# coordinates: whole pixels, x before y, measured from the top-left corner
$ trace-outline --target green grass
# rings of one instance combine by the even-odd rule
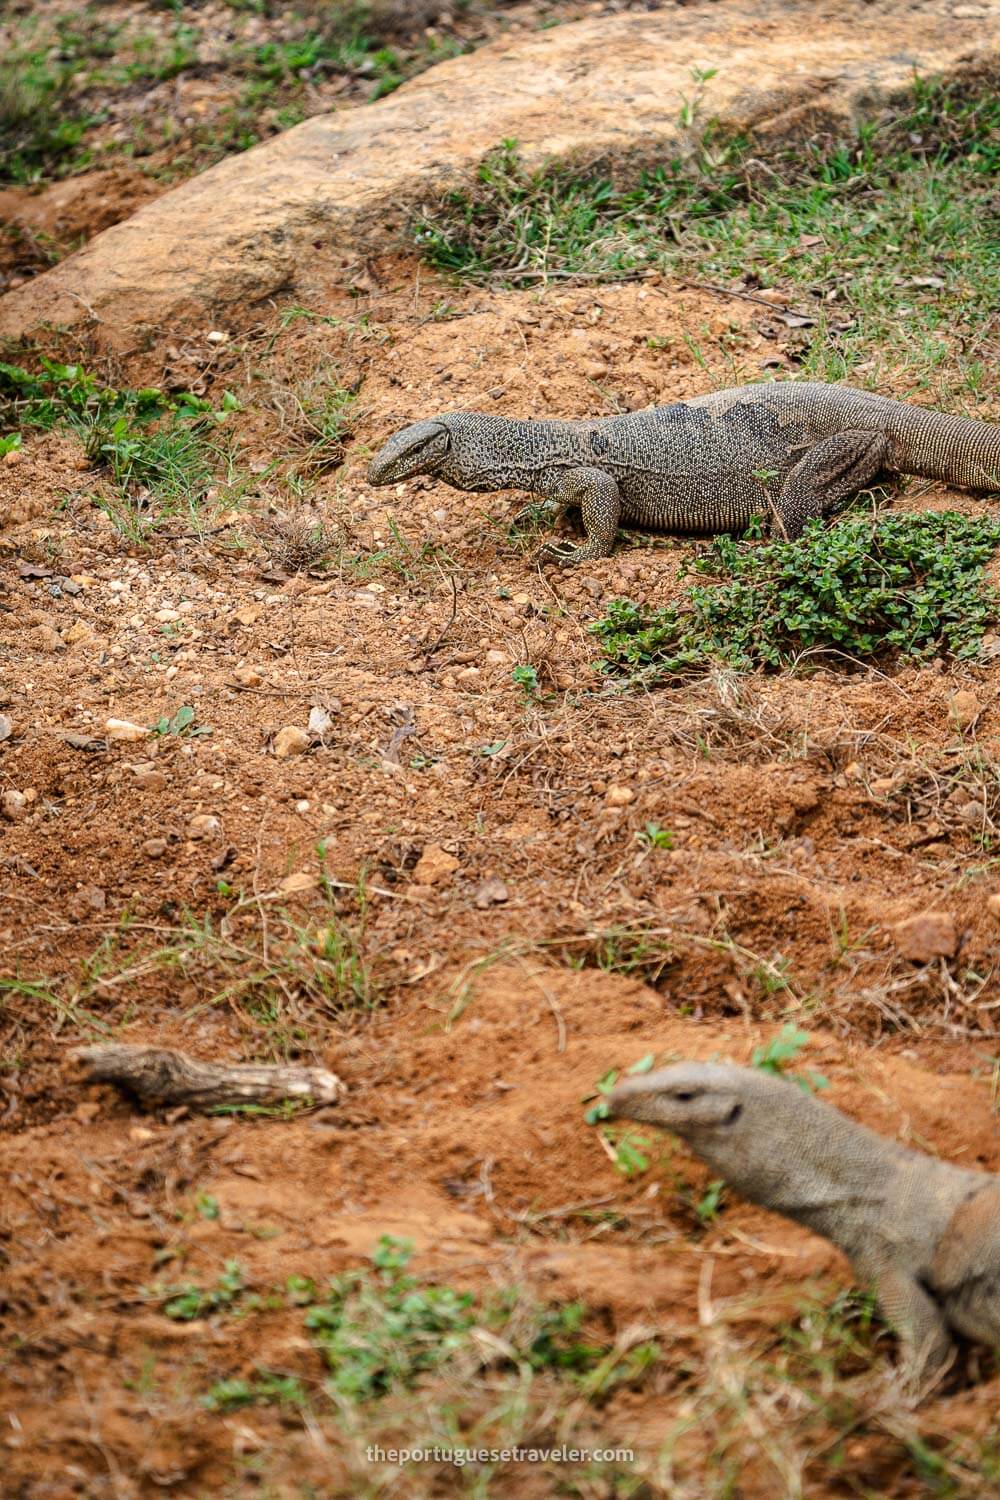
[[[448,194],[411,227],[426,261],[461,280],[533,286],[553,278],[611,280],[646,270],[667,270],[707,283],[779,287],[810,321],[785,334],[805,375],[829,381],[849,377],[872,387],[886,380],[971,402],[984,395],[987,367],[983,333],[1000,297],[1000,240],[995,231],[995,179],[999,160],[1000,95],[985,82],[976,93],[920,80],[895,115],[862,125],[853,139],[820,152],[807,146],[761,167],[749,143],[726,138],[710,123],[693,153],[652,164],[634,182],[624,184],[557,162],[532,170],[522,163],[515,142],[505,142],[483,160],[472,188]]]
[[[180,3],[157,7],[176,14],[154,27],[147,8],[133,7],[134,14],[109,22],[99,4],[89,3],[68,14],[54,15],[29,8],[8,22],[9,45],[0,65],[0,182],[32,183],[85,170],[99,150],[141,158],[166,151],[169,161],[156,167],[159,176],[178,176],[253,145],[276,129],[288,129],[321,106],[315,95],[330,78],[348,79],[356,96],[379,99],[431,64],[466,50],[464,44],[449,34],[430,36],[408,23],[405,5],[393,16],[359,0],[333,4],[287,8],[250,4],[233,7],[266,17],[267,40],[248,34],[247,23],[237,14],[220,56],[218,33]],[[219,80],[221,97],[231,99],[204,119],[179,117],[176,100],[157,100],[155,110],[133,114],[126,138],[100,139],[92,132],[112,115],[128,119],[134,101],[148,90],[196,70]]]
[[[827,665],[903,656],[925,658],[939,654],[974,658],[988,624],[997,617],[1000,598],[982,573],[1000,542],[1000,521],[986,515],[972,518],[949,512],[885,516],[874,525],[866,516],[852,516],[827,529],[821,521],[810,522],[799,540],[750,544],[719,537],[698,567],[723,579],[718,585],[690,587],[682,606],[647,610],[627,600],[612,601],[605,616],[590,627],[602,644],[605,671],[610,675],[647,681],[705,670],[714,662],[746,671],[802,664]]]
[[[582,1333],[586,1309],[579,1303],[540,1305],[526,1303],[514,1288],[488,1299],[419,1279],[408,1273],[413,1244],[383,1235],[372,1256],[373,1270],[349,1271],[333,1280],[327,1298],[308,1310],[305,1322],[328,1367],[327,1389],[339,1402],[366,1403],[414,1386],[422,1376],[451,1366],[456,1377],[464,1364],[474,1370],[485,1356],[479,1329],[491,1336],[487,1356],[525,1374],[547,1370],[571,1381],[591,1399],[602,1397],[624,1381],[635,1381],[658,1357],[655,1343],[636,1344],[619,1359],[607,1341],[593,1342]]]
[[[29,14],[19,29],[19,38],[0,62],[0,181],[27,183],[46,176],[79,169],[88,163],[92,155],[83,142],[88,130],[103,117],[89,105],[85,95],[91,64],[113,53],[115,29],[87,10],[79,15],[59,17],[48,33],[40,33],[40,19]]]
[[[210,402],[186,392],[172,397],[157,389],[119,390],[104,386],[81,365],[67,365],[42,357],[38,371],[0,362],[0,430],[63,427],[77,433],[94,468],[107,474],[111,485],[96,497],[119,531],[136,542],[179,516],[194,530],[204,529],[212,511],[237,505],[241,489],[231,452],[221,439],[221,429],[230,412],[240,409],[235,397],[226,391],[220,408],[214,411]]]

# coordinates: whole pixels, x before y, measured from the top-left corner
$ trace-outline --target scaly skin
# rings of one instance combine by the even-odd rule
[[[539,560],[573,564],[610,554],[618,525],[623,521],[658,530],[703,534],[743,530],[754,516],[765,515],[789,538],[799,535],[808,518],[833,512],[884,471],[914,475],[980,491],[1000,490],[1000,427],[923,409],[850,388],[809,383],[786,382],[746,386],[611,418],[574,421],[520,421],[483,413],[452,413],[413,424],[391,437],[369,465],[368,479],[373,486],[394,483],[419,474],[431,474],[459,490],[479,492],[516,488],[544,497],[559,510],[579,506],[587,538],[582,546],[547,544]]]
[[[826,1237],[847,1254],[860,1278],[874,1286],[884,1315],[900,1334],[906,1371],[916,1383],[946,1362],[952,1353],[952,1332],[988,1345],[1000,1345],[1000,1176],[956,1167],[888,1140],[802,1091],[797,1085],[761,1070],[689,1061],[622,1082],[609,1096],[610,1117],[643,1121],[675,1132],[741,1195]]]

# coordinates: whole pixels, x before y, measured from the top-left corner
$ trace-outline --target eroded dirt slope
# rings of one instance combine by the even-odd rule
[[[18,1496],[395,1492],[393,1470],[371,1465],[321,1404],[308,1422],[268,1404],[226,1413],[203,1405],[212,1387],[263,1368],[291,1373],[321,1400],[322,1366],[294,1302],[267,1296],[294,1276],[324,1281],[368,1255],[383,1232],[415,1241],[414,1271],[464,1288],[520,1285],[536,1298],[585,1302],[591,1330],[627,1340],[635,1325],[658,1331],[670,1353],[662,1372],[560,1422],[543,1414],[528,1433],[633,1442],[650,1493],[705,1493],[718,1420],[673,1374],[710,1349],[770,1351],[810,1294],[827,1303],[849,1274],[826,1244],[735,1200],[699,1228],[704,1171],[658,1144],[651,1170],[625,1181],[582,1113],[600,1075],[646,1054],[748,1058],[789,1017],[813,1035],[804,1061],[830,1078],[830,1098],[876,1127],[962,1164],[1000,1170],[996,1125],[997,801],[997,670],[991,665],[702,681],[640,695],[602,693],[589,626],[616,595],[659,603],[678,595],[697,547],[666,538],[565,575],[538,573],[528,544],[507,534],[505,499],[461,495],[426,481],[379,493],[364,486],[365,453],[397,424],[446,406],[567,415],[675,399],[784,365],[787,331],[768,307],[652,280],[611,288],[458,294],[402,262],[371,264],[353,291],[315,287],[314,317],[275,321],[246,341],[193,339],[150,352],[120,377],[244,395],[231,430],[254,477],[238,510],[203,537],[179,521],[134,547],[92,502],[101,483],[70,436],[37,433],[0,471],[5,581],[0,626],[8,736],[0,746],[2,841],[5,1073],[5,1485]],[[68,1050],[109,1031],[126,1040],[172,1043],[209,1057],[315,1056],[344,1077],[345,1106],[292,1120],[202,1119],[141,1112],[106,1089],[81,1087]],[[865,1415],[835,1477],[818,1441],[786,1452],[793,1408],[764,1404],[732,1447],[746,1494],[771,1494],[796,1461],[804,1493],[919,1492],[907,1434],[964,1457],[964,1493],[988,1493],[981,1461],[1000,1393],[996,1374],[976,1385],[965,1366],[916,1418]],[[296,507],[267,461],[301,443],[286,388],[331,369],[360,411],[347,458]],[[165,1316],[156,1283],[213,1285],[231,1259],[263,1307],[186,1322]],[[928,910],[944,913],[928,962],[905,957],[895,923]],[[106,737],[108,717],[150,725],[192,707],[188,729],[123,743]],[[493,1478],[496,1494],[552,1494],[559,1474],[518,1467]],[[274,737],[322,710],[309,751],[279,759]],[[915,485],[898,504],[974,509],[981,501]],[[454,1493],[455,1471],[426,1469],[408,1479],[413,1494]],[[303,567],[294,546],[322,519],[326,561]],[[663,1475],[663,1433],[686,1430]],[[330,930],[357,944],[331,964]],[[537,692],[512,678],[517,665],[534,667]]]

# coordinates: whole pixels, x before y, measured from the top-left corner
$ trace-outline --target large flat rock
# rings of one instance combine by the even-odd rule
[[[409,208],[462,179],[499,141],[516,138],[527,161],[569,156],[648,160],[691,144],[680,119],[683,102],[693,94],[692,68],[718,69],[704,93],[704,114],[760,136],[801,133],[872,110],[919,74],[949,76],[1000,56],[1000,9],[994,4],[960,4],[935,0],[846,0],[822,7],[769,0],[724,0],[715,4],[583,21],[504,41],[437,66],[381,102],[314,118],[245,154],[231,157],[139,210],[50,271],[0,299],[0,334],[22,336],[45,324],[70,325],[95,319],[105,342],[132,347],[159,331],[224,315],[235,328],[255,302],[306,278],[316,256],[390,244]]]

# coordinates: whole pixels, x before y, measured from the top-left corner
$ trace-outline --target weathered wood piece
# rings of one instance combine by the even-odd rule
[[[176,1050],[120,1044],[89,1046],[75,1049],[72,1056],[86,1068],[88,1081],[111,1083],[142,1098],[199,1109],[246,1103],[273,1104],[288,1099],[308,1099],[317,1104],[337,1103],[345,1089],[339,1077],[321,1068],[289,1065],[243,1064],[224,1065],[200,1061]]]

